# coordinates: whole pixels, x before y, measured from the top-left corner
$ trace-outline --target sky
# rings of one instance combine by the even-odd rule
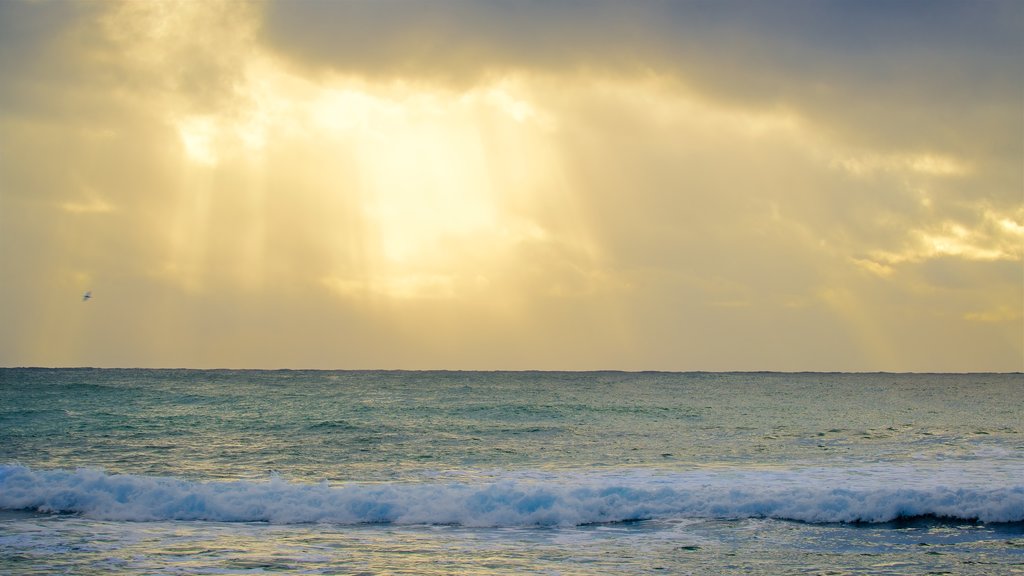
[[[0,5],[0,366],[390,369],[1024,371],[1024,3],[1014,1],[882,0],[678,1],[556,0],[63,2],[1,0]]]

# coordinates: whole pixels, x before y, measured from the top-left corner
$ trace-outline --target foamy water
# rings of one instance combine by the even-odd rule
[[[90,518],[127,521],[184,520],[238,522],[366,524],[373,523],[455,525],[477,527],[576,526],[587,524],[657,519],[709,518],[718,519],[767,518],[817,523],[860,522],[888,522],[902,518],[925,516],[954,520],[992,522],[1024,522],[1024,465],[1017,463],[996,467],[875,466],[855,469],[808,469],[769,471],[739,469],[658,474],[645,471],[531,478],[523,472],[493,483],[390,483],[300,484],[275,477],[266,481],[198,482],[172,478],[106,474],[100,470],[38,471],[19,466],[0,466],[0,509],[80,514]]]

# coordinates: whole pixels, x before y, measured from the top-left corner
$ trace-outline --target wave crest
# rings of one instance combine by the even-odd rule
[[[888,522],[902,518],[923,516],[991,522],[1024,522],[1024,485],[928,485],[902,486],[882,478],[865,482],[863,474],[804,472],[770,473],[754,471],[719,473],[709,471],[655,475],[640,473],[601,477],[573,476],[536,477],[514,476],[488,483],[350,483],[338,485],[293,483],[275,476],[266,481],[195,482],[174,478],[111,474],[95,469],[61,470],[35,470],[19,465],[0,465],[0,509],[82,514],[97,519],[132,521],[188,520],[240,522],[360,524],[364,523],[445,524],[484,527],[525,526],[564,526],[649,519],[682,518],[769,518],[821,523],[852,522]]]

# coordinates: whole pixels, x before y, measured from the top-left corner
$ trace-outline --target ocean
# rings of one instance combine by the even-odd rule
[[[0,368],[0,574],[1024,574],[1024,374],[907,374],[149,370]]]

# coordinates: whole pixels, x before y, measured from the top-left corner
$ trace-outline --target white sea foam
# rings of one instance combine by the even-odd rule
[[[820,523],[843,522],[885,522],[904,517],[927,516],[995,522],[1024,522],[1024,469],[960,470],[895,467],[844,469],[814,468],[791,470],[728,469],[662,473],[638,470],[610,475],[593,474],[535,475],[520,472],[489,483],[356,483],[336,485],[292,483],[275,476],[266,481],[194,482],[173,478],[110,474],[94,469],[64,470],[35,470],[19,465],[0,465],[0,509],[79,514],[98,519],[135,521],[196,520],[235,522],[449,524],[469,526],[562,526],[656,518],[774,518]]]

